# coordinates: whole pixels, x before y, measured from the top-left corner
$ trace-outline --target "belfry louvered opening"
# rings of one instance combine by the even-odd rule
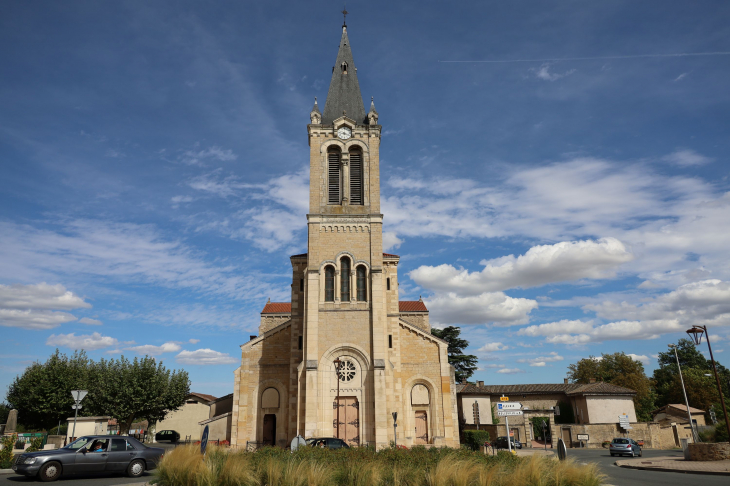
[[[362,152],[356,150],[350,153],[350,205],[364,205],[363,186],[363,159]]]
[[[339,150],[333,148],[328,151],[328,204],[341,204],[341,186],[342,184],[341,165],[340,161],[341,159]]]

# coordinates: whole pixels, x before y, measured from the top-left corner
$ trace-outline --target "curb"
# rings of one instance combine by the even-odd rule
[[[622,465],[618,465],[615,461],[614,465],[618,467],[631,469],[644,470],[667,472],[671,472],[687,474],[707,475],[726,476],[730,476],[730,471],[702,471],[682,470],[669,468],[651,467],[636,466]]]
[[[0,469],[0,475],[9,474],[17,474],[11,469]]]

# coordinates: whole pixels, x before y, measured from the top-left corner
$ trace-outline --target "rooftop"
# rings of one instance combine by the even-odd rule
[[[264,314],[291,314],[291,302],[268,302],[265,306],[261,313]]]
[[[427,312],[428,310],[423,302],[419,300],[420,301],[399,301],[399,312]]]
[[[604,382],[597,382],[588,384],[569,383],[551,384],[530,384],[508,385],[486,385],[480,386],[470,383],[457,385],[457,393],[468,394],[499,394],[510,395],[525,394],[523,395],[536,394],[565,393],[567,395],[635,395],[636,392],[627,388],[609,384]]]
[[[204,394],[195,392],[190,392],[190,395],[192,395],[200,398],[206,401],[209,401],[216,400],[216,397],[208,394]]]
[[[665,411],[669,408],[672,408],[676,410],[685,414],[687,413],[687,409],[686,405],[682,404],[669,404],[653,411],[652,414],[656,414]],[[693,407],[689,407],[690,413],[700,414],[704,414],[705,410],[698,409]]]

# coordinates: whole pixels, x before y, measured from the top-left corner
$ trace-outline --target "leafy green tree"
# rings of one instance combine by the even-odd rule
[[[469,344],[469,342],[459,337],[461,331],[459,327],[449,326],[442,329],[432,328],[431,333],[435,336],[444,340],[448,343],[448,360],[455,368],[455,374],[456,382],[460,383],[471,377],[477,368],[477,357],[473,355],[465,355],[463,351]]]
[[[74,402],[70,390],[83,388],[87,382],[89,367],[89,360],[83,351],[76,352],[70,357],[57,351],[44,363],[36,362],[26,368],[22,375],[17,376],[10,385],[7,396],[10,407],[18,410],[19,422],[26,427],[47,430],[57,425],[59,421],[65,421],[72,413],[71,406]]]
[[[652,387],[652,383],[645,373],[643,364],[622,352],[610,354],[602,354],[601,360],[591,356],[569,366],[568,378],[575,383],[589,383],[592,378],[597,380],[631,389],[635,391],[634,401],[637,417],[641,421],[651,421],[651,412],[655,407],[656,395]]]
[[[0,402],[0,424],[5,424],[7,421],[8,416],[11,409],[9,405],[3,402]]]
[[[146,419],[154,423],[162,419],[168,413],[178,409],[183,405],[188,394],[190,383],[187,372],[182,370],[172,371],[166,369],[161,362],[157,363],[155,359],[147,356],[130,361],[123,356],[118,360],[102,360],[95,364],[89,376],[94,386],[90,387],[87,399],[89,407],[94,413],[108,415],[116,419],[120,425],[120,433],[126,434],[135,419]]]

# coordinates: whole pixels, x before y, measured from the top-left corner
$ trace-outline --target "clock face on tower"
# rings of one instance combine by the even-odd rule
[[[340,127],[337,132],[337,136],[341,139],[349,139],[351,136],[351,130],[347,127]]]

